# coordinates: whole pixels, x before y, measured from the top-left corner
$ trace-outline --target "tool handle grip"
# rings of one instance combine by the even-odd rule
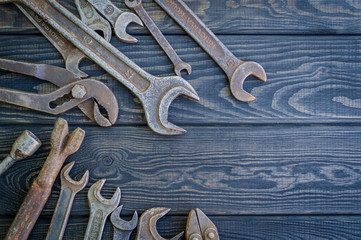
[[[15,162],[15,160],[8,155],[0,164],[0,175],[1,175],[12,166]]]

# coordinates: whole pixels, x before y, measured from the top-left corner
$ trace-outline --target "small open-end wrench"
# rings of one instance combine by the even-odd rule
[[[28,130],[25,130],[16,140],[13,144],[11,151],[7,157],[1,162],[0,167],[0,176],[17,161],[19,161],[25,158],[30,156],[37,151],[40,146],[41,146],[41,142],[33,133]]]
[[[127,57],[112,45],[93,31],[79,19],[64,8],[56,0],[0,0],[0,4],[14,2],[26,5],[48,22],[54,28],[58,30],[64,37],[96,63],[106,71],[131,90],[140,100],[144,109],[147,122],[150,128],[154,131],[160,134],[169,135],[181,134],[187,131],[171,123],[167,119],[169,106],[176,97],[180,95],[184,95],[194,100],[199,100],[197,93],[189,83],[184,79],[178,76],[160,77],[156,77],[146,72]]]
[[[191,66],[187,63],[182,60],[181,59],[167,40],[162,33],[155,23],[151,18],[144,8],[141,0],[125,0],[125,4],[131,9],[134,10],[144,23],[154,38],[156,40],[173,64],[176,75],[181,76],[181,71],[186,70],[188,74],[191,74]]]
[[[52,83],[62,88],[50,94],[44,95],[40,95],[32,93],[16,92],[12,90],[2,89],[0,87],[0,92],[5,91],[12,96],[17,95],[19,98],[14,99],[9,96],[0,96],[0,101],[3,100],[10,103],[12,100],[14,104],[31,108],[36,106],[36,110],[49,112],[49,108],[48,106],[52,99],[62,97],[64,92],[69,91],[71,87],[66,84],[73,84],[80,83],[79,81],[85,81],[86,85],[88,85],[88,89],[83,86],[79,88],[80,85],[72,91],[74,100],[77,99],[68,105],[58,106],[57,111],[53,108],[50,109],[50,113],[56,114],[76,106],[88,117],[99,125],[105,127],[111,126],[116,122],[118,114],[118,103],[114,94],[106,85],[96,80],[80,80],[71,72],[63,68],[45,64],[38,64],[2,58],[0,58],[0,70],[10,71],[38,78]],[[20,98],[26,95],[29,96],[34,100],[39,99],[37,100],[44,99],[33,106],[33,102],[27,102],[29,99]],[[107,111],[107,117],[104,117],[100,112],[98,104],[102,105]],[[95,99],[99,102],[97,103],[93,100]],[[39,109],[39,103],[42,109]],[[88,96],[85,95],[87,91]],[[87,100],[84,98],[90,98]]]
[[[110,25],[108,21],[101,17],[91,4],[85,0],[74,0],[75,4],[77,8],[82,21],[92,29],[95,31],[101,31],[103,34],[104,39],[110,42],[112,34],[112,30]]]
[[[128,43],[135,43],[139,41],[136,38],[128,34],[126,31],[127,26],[132,22],[137,24],[143,27],[143,24],[141,20],[138,16],[133,13],[129,12],[125,12],[121,10],[117,7],[109,0],[87,0],[90,4],[102,14],[112,25],[115,33],[119,40]]]
[[[121,205],[116,210],[115,209],[111,215],[111,222],[113,226],[114,231],[113,240],[129,240],[130,236],[132,232],[137,226],[138,220],[138,216],[137,211],[135,211],[131,220],[130,221],[126,221],[121,218],[120,217],[120,213],[122,209],[123,205]]]
[[[88,192],[88,199],[90,207],[90,215],[84,239],[87,240],[101,240],[105,222],[108,215],[116,209],[120,201],[121,197],[121,192],[119,188],[117,188],[111,199],[107,199],[103,198],[100,192],[106,180],[102,179],[97,182],[91,186]]]
[[[186,240],[219,240],[218,230],[217,229],[215,225],[200,209],[196,208],[196,209],[190,211],[187,221],[186,232]]]
[[[141,216],[139,222],[139,227],[138,225],[136,240],[167,240],[161,236],[158,232],[156,228],[156,224],[158,220],[169,212],[171,210],[168,208],[163,208],[157,207],[159,208],[152,208],[144,212]],[[184,232],[182,232],[170,239],[171,240],[177,240],[181,238]]]
[[[237,100],[245,102],[253,101],[256,98],[243,89],[243,83],[248,76],[253,75],[263,81],[267,80],[266,74],[262,66],[255,62],[248,62],[242,61],[235,57],[233,54],[197,16],[195,14],[182,0],[153,0],[159,5],[195,40],[214,60],[222,69],[226,74],[230,83],[230,89],[233,95]]]
[[[68,175],[74,165],[74,161],[64,166],[60,174],[61,184],[61,190],[60,194],[51,222],[47,235],[46,240],[61,240],[63,237],[67,223],[70,214],[74,199],[75,195],[80,191],[87,185],[89,178],[89,171],[87,170],[82,177],[80,181],[75,181]]]
[[[51,193],[51,190],[57,176],[66,158],[77,151],[80,147],[84,138],[85,132],[81,128],[77,128],[73,133],[69,135],[68,128],[68,124],[66,120],[59,118],[56,122],[52,132],[50,141],[51,143],[51,151],[38,176],[34,181],[31,186],[26,197],[25,198],[5,238],[7,240],[20,240],[27,239]]]

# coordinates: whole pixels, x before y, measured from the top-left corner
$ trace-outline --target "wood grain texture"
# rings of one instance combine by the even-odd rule
[[[277,33],[290,34],[360,34],[361,12],[361,5],[359,1],[345,1],[291,0],[280,0],[268,1],[264,0],[256,1],[228,0],[217,1],[205,0],[184,0],[189,6],[206,24],[210,28],[217,34],[273,34]],[[16,8],[10,4],[0,5],[0,26],[1,32],[6,33],[14,32],[21,33],[30,33],[36,32],[34,28]],[[177,33],[184,33],[152,0],[143,0],[145,8],[164,33],[168,34]],[[59,0],[66,8],[75,14],[77,14],[75,7],[72,0]],[[148,33],[145,28],[132,26],[128,29],[130,33]],[[123,1],[117,0],[113,0],[114,4],[122,9],[126,9]]]
[[[186,135],[175,137],[167,137],[155,135],[145,127],[115,127],[107,129],[85,127],[86,137],[80,151],[68,158],[67,162],[76,161],[72,175],[80,177],[86,169],[90,171],[90,179],[88,187],[101,178],[108,179],[102,193],[110,198],[118,186],[122,189],[122,202],[127,210],[135,209],[141,211],[156,206],[169,206],[177,213],[185,215],[191,208],[198,207],[211,214],[235,215],[240,214],[305,214],[309,213],[326,214],[360,214],[361,190],[360,127],[280,126],[261,126],[257,127],[189,127]],[[48,143],[51,127],[29,127],[45,144],[37,155],[19,162],[15,166],[0,177],[0,215],[14,215],[21,203],[31,183],[37,175],[50,149]],[[10,133],[6,127],[1,128],[1,142],[7,142],[0,149],[1,154],[10,148],[11,140],[25,127],[14,126]],[[85,215],[88,211],[86,191],[79,192],[72,215]],[[50,215],[56,203],[60,187],[57,181],[43,214]]]
[[[352,36],[221,36],[222,41],[241,59],[257,61],[263,65],[268,75],[268,82],[264,83],[252,77],[246,80],[244,88],[258,98],[250,103],[239,102],[230,95],[228,80],[220,68],[193,42],[188,37],[175,35],[168,38],[183,58],[193,66],[193,74],[185,77],[195,88],[201,98],[199,103],[180,97],[171,105],[169,119],[178,124],[214,124],[295,123],[331,123],[338,122],[359,123],[361,118],[361,64],[360,41],[358,37]],[[0,36],[0,56],[9,58],[63,66],[63,60],[51,45],[43,37],[31,36],[20,38],[12,36]],[[118,98],[120,111],[118,125],[145,125],[143,110],[138,99],[120,83],[90,61],[84,61],[81,68],[88,73],[90,77],[103,81],[112,89]],[[150,36],[138,36],[141,42],[137,45],[122,44],[114,40],[114,45],[147,71],[155,75],[168,75],[173,73],[172,65]],[[52,125],[57,117],[28,110],[21,111],[21,108],[0,103],[0,123],[4,124],[14,120],[23,123],[35,122]],[[0,86],[22,90],[43,92],[52,89],[50,85],[42,81],[37,81],[15,74],[0,72]],[[82,124],[91,122],[78,110],[76,109],[60,115],[72,123]]]

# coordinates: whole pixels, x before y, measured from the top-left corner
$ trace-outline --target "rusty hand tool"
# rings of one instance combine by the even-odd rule
[[[113,226],[114,232],[113,240],[129,240],[132,232],[137,226],[138,220],[138,216],[137,211],[135,211],[131,220],[130,221],[126,221],[120,218],[120,213],[122,209],[123,205],[121,205],[116,210],[115,209],[111,215],[111,222]]]
[[[82,177],[80,181],[75,181],[68,175],[74,165],[74,161],[65,166],[62,170],[60,174],[61,184],[61,190],[60,194],[51,222],[47,235],[46,240],[61,240],[64,234],[68,219],[69,218],[75,195],[80,191],[87,185],[89,178],[89,171],[87,170]]]
[[[58,114],[68,110],[76,106],[88,117],[99,125],[105,127],[110,126],[115,123],[118,115],[118,103],[114,94],[106,85],[98,81],[89,79],[80,80],[71,72],[65,69],[45,64],[38,64],[0,58],[0,70],[10,71],[23,74],[53,83],[61,88],[49,94],[43,95],[4,89],[0,88],[0,92],[5,94],[0,96],[0,101],[2,101],[53,114]],[[68,102],[60,106],[50,107],[49,103],[59,98],[71,92],[73,98]],[[98,103],[106,109],[108,116],[104,117],[99,111]]]
[[[112,34],[112,30],[110,25],[109,22],[99,15],[92,5],[85,0],[74,0],[75,3],[82,21],[92,29],[95,31],[99,31],[103,33],[103,37],[109,42],[111,39]]]
[[[189,76],[191,73],[191,66],[187,63],[182,60],[181,59],[167,40],[162,33],[155,23],[151,18],[144,8],[141,0],[125,0],[125,4],[131,9],[134,10],[144,23],[154,38],[156,40],[173,64],[176,75],[181,76],[181,71],[186,70]]]
[[[38,176],[32,184],[27,195],[24,200],[5,238],[7,240],[12,240],[27,239],[41,212],[49,196],[50,196],[52,187],[57,176],[66,158],[77,151],[81,145],[85,134],[84,130],[77,128],[73,133],[69,135],[68,130],[68,125],[66,120],[59,118],[56,122],[52,132],[50,141],[51,143],[51,151]]]
[[[111,199],[107,199],[103,198],[100,192],[106,180],[102,179],[97,182],[91,186],[88,192],[88,199],[90,207],[90,215],[84,240],[99,240],[101,239],[104,226],[107,216],[116,209],[120,201],[121,197],[121,193],[119,188],[117,188]]]
[[[199,100],[197,93],[189,83],[182,78],[177,76],[163,77],[156,77],[147,73],[113,46],[93,31],[76,17],[54,0],[0,0],[0,3],[15,2],[26,5],[43,18],[54,28],[91,59],[128,88],[140,99],[144,109],[147,122],[151,129],[159,134],[170,135],[185,133],[185,130],[171,123],[167,120],[168,114],[168,109],[172,101],[179,95],[184,95],[194,100]]]
[[[143,27],[143,23],[135,13],[127,12],[122,11],[118,8],[109,0],[87,0],[90,4],[102,14],[112,25],[115,33],[119,40],[128,43],[134,43],[138,42],[138,40],[126,32],[126,29],[129,24],[133,22]]]
[[[166,240],[165,238],[161,237],[156,228],[156,224],[158,220],[170,211],[170,209],[168,208],[151,208],[143,213],[140,218],[138,227],[137,232],[136,240]],[[181,238],[183,234],[183,232],[182,232],[170,239],[171,240],[177,240]]]
[[[211,220],[199,209],[197,208],[195,209],[190,211],[187,221],[186,234],[186,240],[219,240],[218,230]]]
[[[36,152],[41,145],[41,141],[31,132],[29,130],[25,130],[15,141],[13,144],[11,151],[7,157],[1,162],[0,167],[0,176],[17,161],[21,160],[32,155],[32,154]]]
[[[159,5],[195,40],[214,60],[223,70],[226,74],[230,83],[230,89],[233,95],[237,100],[247,102],[252,101],[256,98],[243,89],[243,83],[248,76],[253,75],[263,81],[267,80],[266,74],[262,66],[255,62],[248,62],[242,61],[235,57],[233,54],[195,14],[182,0],[153,0]]]

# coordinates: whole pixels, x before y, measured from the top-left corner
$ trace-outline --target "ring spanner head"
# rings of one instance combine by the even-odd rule
[[[73,193],[77,193],[78,192],[84,188],[88,182],[89,178],[89,171],[87,170],[79,181],[76,181],[71,178],[69,174],[69,173],[74,165],[75,162],[73,161],[66,165],[62,170],[60,176],[62,187],[62,188],[65,187],[73,190]]]
[[[243,89],[243,85],[245,80],[248,76],[252,75],[260,79],[260,80],[265,82],[267,79],[266,73],[261,65],[255,62],[243,62],[243,63],[239,65],[233,73],[230,80],[230,89],[234,97],[238,100],[244,102],[249,102],[255,100],[255,97],[250,94]]]
[[[123,13],[119,15],[114,24],[114,31],[119,40],[128,43],[137,43],[138,41],[136,38],[128,34],[126,31],[127,26],[132,22],[137,24],[143,27],[143,23],[139,17],[133,13],[129,12],[123,12]]]

